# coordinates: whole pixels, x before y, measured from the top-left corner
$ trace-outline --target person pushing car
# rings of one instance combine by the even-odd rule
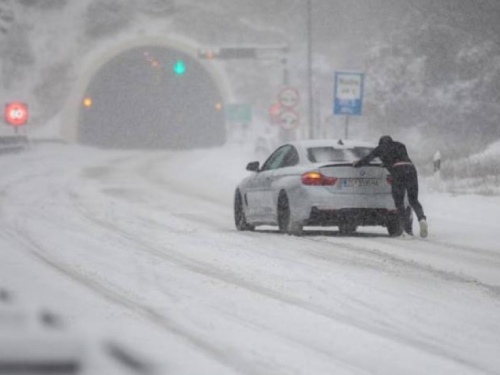
[[[416,169],[408,155],[406,147],[403,143],[395,141],[389,136],[382,136],[379,141],[379,145],[366,156],[359,160],[352,163],[355,168],[367,165],[374,159],[378,157],[389,172],[393,180],[392,185],[392,194],[395,205],[398,211],[401,224],[401,227],[406,229],[405,222],[405,206],[404,201],[405,193],[407,193],[410,206],[412,207],[418,219],[420,228],[420,236],[424,238],[428,236],[428,227],[425,215],[421,204],[418,199],[418,178]]]

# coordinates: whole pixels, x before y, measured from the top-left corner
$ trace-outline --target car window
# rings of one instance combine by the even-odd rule
[[[261,171],[271,170],[276,169],[280,167],[283,160],[287,154],[290,149],[291,146],[287,145],[281,147],[274,152],[266,161],[261,169]]]
[[[273,153],[267,160],[264,164],[261,170],[271,170],[290,166],[297,165],[299,161],[299,156],[297,151],[294,146],[287,145],[280,148]]]
[[[337,148],[329,146],[324,147],[316,147],[308,148],[307,152],[309,160],[314,163],[337,162],[351,162],[355,160],[358,160],[367,155],[373,150],[373,148],[365,147],[343,148]]]
[[[297,165],[299,161],[299,156],[297,150],[292,145],[283,159],[281,164],[280,167],[287,167]]]
[[[342,161],[346,161],[346,154],[344,149],[337,149],[333,147],[315,147],[311,148],[308,148],[307,155],[308,153],[308,158],[311,162],[315,163],[330,162]]]
[[[369,147],[353,147],[355,148],[351,149],[350,150],[354,156],[354,160],[358,160],[364,157],[370,153],[372,150],[373,152],[373,148]],[[381,163],[381,161],[378,157],[374,159],[373,159],[371,163]]]
[[[369,154],[373,149],[374,148],[366,147],[353,147],[355,148],[351,149],[353,153],[356,158],[362,158]]]

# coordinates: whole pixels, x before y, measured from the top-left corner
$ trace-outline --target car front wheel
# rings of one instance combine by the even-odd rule
[[[234,201],[234,215],[235,225],[238,231],[249,231],[254,230],[254,226],[247,223],[246,217],[244,212],[243,203],[243,202],[240,191],[236,191]]]

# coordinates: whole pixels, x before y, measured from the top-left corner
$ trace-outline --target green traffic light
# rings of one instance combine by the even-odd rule
[[[177,75],[184,75],[186,71],[186,66],[183,60],[177,60],[174,66],[174,73]]]

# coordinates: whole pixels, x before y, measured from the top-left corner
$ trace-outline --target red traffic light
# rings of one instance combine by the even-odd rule
[[[5,119],[9,125],[18,126],[24,125],[28,119],[28,108],[26,104],[17,102],[13,102],[15,103],[10,103],[6,104],[5,109]]]

